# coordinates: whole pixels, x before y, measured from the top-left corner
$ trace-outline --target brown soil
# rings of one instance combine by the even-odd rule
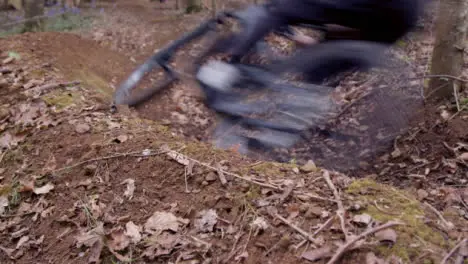
[[[337,199],[323,179],[323,171],[289,163],[272,163],[243,157],[231,150],[222,151],[192,140],[207,138],[215,120],[212,113],[204,107],[190,82],[177,85],[135,110],[123,109],[113,116],[109,112],[110,96],[115,88],[134,68],[156,49],[196,25],[206,14],[185,16],[174,21],[174,11],[146,1],[117,1],[117,5],[102,15],[92,30],[76,33],[29,33],[0,40],[0,62],[6,58],[8,50],[21,54],[21,60],[2,65],[13,72],[3,75],[8,85],[0,91],[2,146],[7,132],[18,138],[18,145],[5,149],[1,156],[0,197],[7,195],[9,204],[4,215],[0,215],[0,263],[87,263],[101,244],[101,263],[119,263],[119,256],[130,257],[134,263],[311,263],[300,256],[315,246],[311,242],[294,249],[304,238],[269,213],[271,207],[307,232],[313,233],[337,211],[335,203],[319,199]],[[330,172],[347,210],[346,223],[350,233],[358,234],[375,225],[395,218],[409,223],[409,228],[397,228],[398,241],[394,248],[370,245],[347,253],[340,263],[364,263],[367,252],[375,252],[378,257],[399,256],[404,263],[438,263],[460,238],[468,237],[466,203],[468,199],[468,165],[458,156],[468,152],[468,142],[468,115],[464,111],[443,123],[439,108],[429,107],[413,115],[407,116],[421,106],[412,99],[419,86],[407,84],[402,93],[392,80],[360,85],[364,75],[353,75],[343,81],[339,90],[353,101],[362,95],[357,88],[370,88],[380,85],[392,88],[359,101],[337,121],[336,129],[358,133],[359,144],[328,142],[323,138],[311,136],[311,142],[288,153],[287,158],[295,157],[301,162],[311,159],[330,169],[340,169],[348,174]],[[176,232],[161,232],[176,237],[176,244],[163,245],[156,243],[160,257],[143,256],[151,243],[133,243],[116,253],[109,250],[117,239],[111,235],[131,221],[142,228],[156,211],[168,212],[190,221]],[[344,240],[337,216],[330,226],[317,235],[322,244],[334,246]],[[220,171],[198,164],[183,165],[164,153],[166,147],[213,167],[221,166],[228,183],[220,184]],[[218,214],[215,229],[200,233],[196,226],[197,213],[213,208]],[[89,246],[77,247],[77,238],[100,223],[104,224],[103,240]],[[422,65],[413,66],[416,77],[422,75],[428,55],[410,44],[404,50]],[[44,84],[81,80],[79,85],[54,87],[37,98],[27,92]],[[438,215],[422,206],[422,201],[434,205],[455,227],[451,229],[442,228]],[[386,126],[388,134],[402,130],[400,139],[383,141],[375,140],[381,126]],[[45,102],[40,116],[21,115],[20,106],[34,107],[38,102]],[[376,223],[361,226],[352,222],[353,217],[363,213],[370,214]],[[37,186],[53,184],[55,189],[43,195],[31,192],[31,181]],[[252,222],[263,218],[269,225],[267,230],[256,235]],[[128,178],[136,181],[132,199],[125,196]],[[372,154],[360,159],[356,153],[364,147],[372,148]],[[197,49],[196,44],[178,55],[188,59]],[[349,128],[350,118],[357,116],[362,129]],[[293,194],[287,191],[292,181],[296,184]],[[244,178],[235,178],[225,171],[238,174]],[[335,147],[330,153],[323,150],[331,145]],[[273,185],[279,190],[260,186],[266,184]],[[143,155],[145,149],[152,149],[151,155]],[[26,237],[30,240],[21,245],[17,243]],[[388,184],[381,186],[367,179]],[[392,186],[399,187],[402,191],[392,191]],[[386,113],[376,118],[372,113]],[[450,106],[447,110],[452,114],[456,112]],[[27,126],[17,120],[30,121]],[[372,235],[368,241],[377,242]],[[313,263],[327,263],[323,259]]]

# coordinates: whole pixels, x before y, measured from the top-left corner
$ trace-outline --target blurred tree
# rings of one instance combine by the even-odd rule
[[[44,1],[30,0],[24,0],[24,7],[25,17],[26,21],[24,25],[23,32],[37,31],[41,31],[44,27],[44,23],[43,19],[37,17],[43,16],[44,12]]]
[[[445,99],[449,98],[460,88],[461,84],[455,77],[459,77],[462,72],[464,62],[465,44],[465,40],[467,35],[468,19],[468,0],[440,0],[439,5],[435,28],[435,42],[431,64],[431,75],[438,76],[450,76],[447,78],[431,78],[425,94],[434,96],[434,99]]]
[[[200,0],[185,0],[185,12],[188,13],[193,13],[198,12],[202,10],[202,8]]]

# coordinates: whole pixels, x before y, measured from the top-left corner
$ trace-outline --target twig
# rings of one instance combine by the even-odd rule
[[[389,222],[387,223],[369,230],[359,235],[352,238],[343,245],[339,247],[337,251],[333,256],[327,263],[328,264],[333,264],[337,262],[341,257],[353,244],[369,235],[390,227],[398,225],[402,225],[402,223],[396,222]]]
[[[454,227],[453,223],[450,222],[446,220],[440,212],[435,208],[427,202],[424,202],[424,204],[434,212],[439,218],[447,229],[453,229]]]
[[[455,82],[453,86],[453,91],[456,104],[457,108],[457,111],[460,111],[460,105],[458,93],[459,83],[457,82]]]
[[[289,221],[277,213],[270,212],[270,213],[273,217],[277,218],[286,224],[299,233],[308,240],[316,245],[320,245],[319,241],[318,241],[310,234],[299,227],[293,224]]]
[[[279,187],[269,184],[263,183],[249,179],[247,178],[234,173],[229,172],[225,170],[219,169],[215,167],[205,163],[192,158],[173,150],[168,150],[169,153],[169,151],[179,155],[182,155],[189,160],[190,160],[200,165],[213,170],[216,171],[220,171],[227,175],[229,175],[238,179],[249,182],[250,183],[258,185],[262,187],[270,188],[276,190],[282,191],[283,189]]]
[[[311,235],[315,237],[318,234],[323,230],[329,226],[334,218],[334,216],[331,217],[318,229]]]
[[[185,192],[187,193],[191,192],[190,191],[188,187],[188,183],[187,176],[188,167],[187,166],[184,168],[184,172],[185,186]]]
[[[308,193],[295,191],[292,193],[297,194],[304,195],[310,198],[322,201],[333,202],[333,203],[337,203],[337,201],[333,199],[327,198],[322,197]]]
[[[456,80],[462,82],[468,82],[468,80],[463,79],[455,76],[449,75],[425,75],[420,78],[426,79],[435,78],[440,78],[451,79]],[[412,78],[412,80],[421,79],[419,78]]]
[[[444,258],[441,262],[440,264],[446,264],[449,259],[455,254],[455,252],[463,246],[464,246],[464,243],[468,243],[468,239],[465,238],[452,249]]]
[[[133,152],[123,153],[107,156],[95,158],[79,162],[73,165],[54,170],[53,169],[52,173],[57,173],[62,171],[71,169],[88,163],[93,162],[107,160],[113,159],[121,157],[129,157],[127,156],[140,157],[153,156],[160,155],[168,151],[161,151],[153,153],[150,153],[146,155],[140,154],[143,152],[141,151],[135,151]]]
[[[338,206],[337,214],[340,220],[341,229],[345,236],[345,240],[348,241],[348,235],[345,222],[345,210],[338,191],[337,190],[330,177],[329,171],[325,170],[323,174],[323,176],[328,185],[333,192],[336,201]]]

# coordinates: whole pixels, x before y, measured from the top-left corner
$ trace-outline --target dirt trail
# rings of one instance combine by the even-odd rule
[[[432,129],[435,120],[440,120],[440,113],[433,112],[420,119],[427,122],[416,138],[396,141],[399,152],[393,150],[376,163],[374,175],[358,180],[333,171],[322,170],[312,163],[302,166],[292,163],[275,163],[252,160],[231,151],[215,150],[204,144],[174,136],[178,132],[198,136],[212,121],[199,102],[188,92],[190,87],[177,86],[165,95],[139,109],[140,117],[152,117],[155,121],[130,116],[125,113],[109,114],[107,104],[112,87],[128,75],[137,63],[176,34],[166,27],[155,28],[151,22],[141,23],[162,10],[151,9],[145,4],[128,9],[118,8],[104,16],[102,21],[117,22],[98,25],[90,32],[81,32],[82,37],[67,33],[40,33],[20,35],[0,41],[0,58],[2,73],[0,81],[0,142],[3,151],[0,158],[0,263],[96,263],[164,263],[310,263],[310,259],[320,258],[315,263],[324,264],[350,234],[355,235],[392,220],[403,221],[408,225],[394,228],[388,233],[366,237],[369,244],[346,254],[340,264],[362,264],[372,251],[377,257],[398,259],[399,263],[438,263],[460,239],[468,236],[466,227],[468,192],[466,185],[466,163],[459,157],[468,151],[466,126],[468,119],[466,112]],[[342,225],[337,213],[337,199],[343,201],[346,219]],[[201,17],[194,16],[179,24],[182,31],[194,25]],[[382,176],[394,185],[406,184],[404,191],[377,182]],[[316,233],[309,243],[297,230],[297,226],[307,233]],[[11,51],[17,53],[22,59],[11,59]],[[81,84],[67,82],[80,78]],[[118,2],[133,6],[132,1]],[[435,208],[424,206],[426,201]]]

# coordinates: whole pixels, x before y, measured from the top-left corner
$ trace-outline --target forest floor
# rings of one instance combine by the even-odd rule
[[[155,51],[210,16],[207,12],[185,15],[171,8],[174,2],[120,0],[82,9],[82,14],[92,14],[91,24],[68,32],[45,32],[18,34],[0,39],[0,263],[350,263],[464,263],[462,257],[468,255],[468,129],[467,92],[459,93],[460,110],[451,101],[433,107],[423,104],[420,94],[432,50],[431,22],[427,21],[395,47],[393,53],[405,61],[405,80],[400,74],[351,74],[341,81],[334,95],[342,110],[331,124],[334,129],[354,133],[358,138],[352,142],[341,142],[313,136],[290,151],[277,156],[244,157],[234,150],[218,150],[209,145],[210,133],[216,121],[214,114],[203,105],[195,84],[188,82],[178,83],[163,94],[134,109],[119,108],[116,114],[109,111],[110,99],[115,88],[139,64]],[[194,44],[177,54],[181,72],[200,49],[200,45]],[[275,40],[280,48],[290,44]],[[442,261],[458,245],[447,262]],[[468,79],[468,70],[461,78]]]

